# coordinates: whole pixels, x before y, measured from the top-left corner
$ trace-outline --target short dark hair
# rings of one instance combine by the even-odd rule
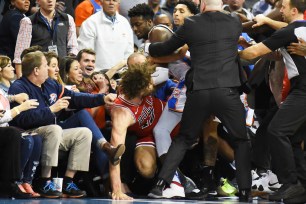
[[[179,0],[176,5],[181,4],[182,4],[186,5],[190,12],[195,15],[199,13],[199,10],[197,5],[191,0]]]
[[[293,8],[293,7],[297,8],[298,12],[300,13],[304,13],[306,9],[306,0],[290,0],[290,4],[289,2],[291,8]]]
[[[138,17],[142,16],[145,20],[152,20],[153,22],[154,14],[154,13],[152,9],[148,4],[144,3],[140,4],[138,4],[131,8],[128,12],[129,19],[130,18],[134,17]]]
[[[27,54],[31,52],[39,51],[43,51],[43,48],[41,46],[37,45],[33,46],[32,46],[23,50],[20,57],[21,59]]]
[[[127,98],[128,99],[132,99],[138,96],[149,87],[152,82],[151,74],[153,73],[153,68],[152,68],[146,63],[142,64],[135,64],[129,67],[127,71],[123,74],[122,80],[120,82],[120,90]]]
[[[77,61],[80,61],[82,57],[82,54],[85,53],[96,56],[96,53],[93,49],[87,48],[80,50],[77,55],[76,57]]]
[[[22,59],[22,75],[26,77],[30,76],[34,69],[34,68],[39,67],[41,66],[42,62],[42,58],[45,57],[43,53],[40,51],[33,51],[35,52],[31,52],[24,55]]]

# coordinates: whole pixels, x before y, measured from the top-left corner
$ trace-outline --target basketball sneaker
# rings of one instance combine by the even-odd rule
[[[163,198],[184,198],[185,196],[185,191],[183,186],[180,181],[178,174],[178,172],[176,171],[171,183],[169,187],[164,189],[162,195]]]
[[[271,193],[277,190],[281,187],[281,184],[279,184],[277,177],[272,171],[268,170],[267,172],[262,174],[261,177],[260,177],[252,182],[252,191],[256,191],[268,193]]]
[[[237,192],[238,192],[237,188],[233,187],[235,186],[231,184],[228,180],[229,179],[223,178],[221,178],[220,181],[220,186],[218,186],[217,190],[218,196],[230,197],[234,197]]]
[[[181,183],[173,181],[172,182],[169,187],[170,188],[166,188],[163,190],[162,197],[165,198],[183,198],[185,197],[185,193],[184,188],[181,184]]]

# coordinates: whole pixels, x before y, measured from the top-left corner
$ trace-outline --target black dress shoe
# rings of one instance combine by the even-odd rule
[[[305,192],[301,194],[292,198],[286,199],[285,199],[282,201],[286,204],[299,204],[306,203],[306,192]]]
[[[11,192],[10,194],[12,198],[19,199],[27,199],[32,198],[31,194],[30,193],[26,193],[22,192],[16,183],[12,184],[11,185]]]
[[[295,197],[304,193],[306,193],[304,188],[300,183],[300,182],[295,183],[297,184],[283,184],[281,188],[280,188],[274,193],[270,195],[269,196],[269,200],[272,201],[281,201],[282,199],[286,200],[288,199],[295,198]]]
[[[159,179],[155,186],[153,188],[148,195],[148,197],[153,198],[163,198],[163,190],[165,189],[166,183],[163,179]]]
[[[251,196],[251,191],[247,189],[248,190],[243,189],[239,191],[239,202],[243,202],[252,203],[253,200]]]

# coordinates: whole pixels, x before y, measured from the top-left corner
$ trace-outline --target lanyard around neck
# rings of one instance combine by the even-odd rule
[[[57,27],[59,23],[59,17],[56,17],[56,21],[54,25],[53,24],[53,28],[50,26],[52,26],[52,22],[51,25],[49,23],[47,19],[40,13],[39,12],[39,17],[40,17],[47,27],[48,31],[49,32],[52,39],[53,41],[53,36],[56,35]]]

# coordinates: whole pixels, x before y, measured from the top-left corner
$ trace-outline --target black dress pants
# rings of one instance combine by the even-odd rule
[[[187,99],[182,117],[181,126],[178,136],[174,138],[168,152],[160,173],[159,178],[164,179],[169,184],[170,184],[176,170],[184,156],[186,151],[192,147],[197,141],[199,135],[202,130],[204,121],[212,114],[216,115],[224,125],[232,137],[231,139],[234,145],[234,149],[237,172],[236,176],[238,185],[240,189],[251,189],[251,155],[250,142],[246,132],[245,111],[238,92],[236,88],[215,88],[212,89],[192,91],[187,93]]]
[[[19,130],[15,128],[11,127],[0,127],[0,166],[1,164],[0,173],[0,181],[14,181],[19,180],[21,175],[20,168],[20,150],[21,134]]]
[[[301,150],[296,149],[295,143],[298,142],[300,131],[304,132],[303,127],[306,121],[306,86],[294,86],[291,90],[285,101],[281,105],[279,109],[273,118],[268,128],[269,139],[271,155],[271,161],[280,182],[281,183],[286,184],[293,183],[297,182],[297,175],[296,166],[300,167],[306,165],[300,162],[306,162],[302,159],[302,155],[299,156],[298,154],[303,154]],[[294,151],[296,155],[299,157],[294,157]],[[293,152],[292,146],[295,147]],[[294,143],[290,143],[293,141]]]
[[[276,104],[267,110],[266,109],[263,119],[260,123],[259,128],[257,129],[255,138],[254,142],[252,146],[252,160],[255,166],[259,168],[269,170],[267,169],[273,169],[273,167],[271,168],[271,158],[270,154],[269,135],[267,132],[268,127],[271,121],[278,109],[277,105]]]
[[[305,188],[306,188],[306,159],[304,156],[304,150],[302,149],[302,145],[301,145],[304,140],[305,143],[306,139],[306,123],[304,123],[301,128],[299,128],[298,132],[291,138],[290,139],[290,143],[291,141],[293,151],[294,159],[296,167],[297,177]]]

